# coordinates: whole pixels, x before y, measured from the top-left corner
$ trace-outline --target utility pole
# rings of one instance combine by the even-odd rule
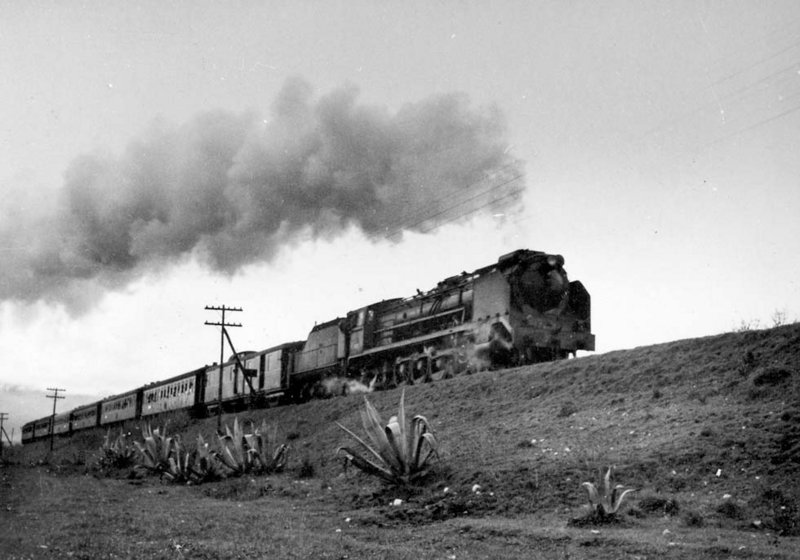
[[[218,432],[221,432],[222,397],[223,377],[224,348],[226,333],[226,327],[241,327],[242,325],[238,323],[226,323],[225,318],[226,312],[241,312],[243,308],[228,307],[224,305],[220,306],[206,306],[205,310],[221,311],[221,322],[212,322],[206,321],[204,325],[216,326],[220,326],[221,330],[220,339],[221,340],[220,347],[219,373],[218,394],[217,427]]]
[[[5,436],[9,443],[9,447],[13,446],[11,438],[10,439],[8,435],[3,426],[4,420],[8,419],[8,413],[0,413],[0,460],[2,460],[3,450],[3,442],[2,437]]]
[[[50,451],[53,451],[54,441],[54,435],[56,408],[56,404],[58,399],[64,399],[64,396],[59,396],[58,392],[66,392],[66,390],[61,388],[47,388],[46,391],[52,391],[55,393],[52,395],[46,395],[46,398],[50,398],[53,399],[53,411],[51,420],[50,425]]]

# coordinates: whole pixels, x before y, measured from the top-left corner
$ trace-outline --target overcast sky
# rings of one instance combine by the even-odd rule
[[[520,247],[563,254],[568,273],[591,291],[598,352],[713,334],[800,316],[800,4],[796,2],[529,2],[193,2],[0,2],[0,356],[0,411],[11,413],[9,428],[50,413],[45,387],[66,388],[60,410],[217,361],[219,333],[202,323],[219,320],[205,305],[241,306],[233,340],[242,351],[303,339],[312,326],[379,299],[410,295],[456,273],[481,267]]]

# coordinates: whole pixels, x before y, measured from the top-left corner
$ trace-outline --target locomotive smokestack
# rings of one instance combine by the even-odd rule
[[[249,263],[271,259],[281,246],[303,233],[316,237],[334,236],[353,224],[375,239],[407,230],[427,231],[437,221],[451,221],[453,206],[476,191],[463,192],[495,173],[518,179],[520,164],[507,153],[506,128],[496,108],[472,108],[464,95],[440,95],[405,105],[394,113],[357,102],[358,90],[349,86],[315,99],[311,87],[301,79],[288,80],[274,101],[268,120],[254,113],[208,112],[179,127],[158,121],[120,155],[84,155],[75,159],[65,172],[65,181],[47,208],[13,199],[0,202],[0,247],[12,247],[0,272],[0,300],[34,301],[40,298],[63,303],[77,311],[88,292],[122,287],[145,272],[195,257],[215,272],[232,273]],[[489,193],[499,199],[496,205],[479,198],[475,210],[497,211],[497,206],[516,201],[519,190]]]

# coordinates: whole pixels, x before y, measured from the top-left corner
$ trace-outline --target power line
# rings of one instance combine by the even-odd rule
[[[503,195],[467,212],[465,212],[447,220],[441,221],[434,226],[422,232],[423,233],[429,233],[447,224],[455,221],[467,216],[478,212],[489,206],[509,197],[518,195],[524,192],[524,187],[516,190],[513,190]]]
[[[800,39],[787,46],[753,63],[714,81],[711,85],[718,85],[730,80],[735,77],[740,75],[751,69],[780,56],[793,49],[800,46]]]
[[[388,234],[384,237],[390,239],[398,235],[404,231],[411,229],[436,218],[470,202],[475,200],[505,186],[522,177],[524,174],[517,174],[511,178],[454,204],[439,211],[419,219],[412,223],[407,223]],[[478,210],[486,207],[510,196],[508,194],[501,197],[481,206],[477,209],[468,211],[441,223],[442,224],[451,222],[459,219],[464,216],[471,214]],[[516,194],[525,189],[518,189],[509,194]],[[426,233],[437,228],[436,227],[426,230]]]
[[[800,105],[797,105],[780,113],[762,120],[743,128],[723,136],[703,145],[699,146],[700,149],[718,144],[728,139],[745,133],[786,116],[800,110]]]
[[[793,35],[797,30],[796,24],[800,22],[800,18],[794,18],[794,19],[771,26],[768,30],[765,25],[765,33],[759,35],[747,41],[741,43],[735,48],[728,53],[714,59],[711,64],[715,66],[735,56],[740,56],[744,52],[748,53],[753,51],[750,47],[756,43],[760,43],[767,39],[775,41],[782,35],[786,36],[786,30]],[[700,19],[701,25],[703,28],[703,32],[707,33],[705,22],[701,16]]]
[[[710,102],[704,103],[692,110],[664,120],[662,122],[636,137],[639,140],[655,134],[670,127],[670,125],[686,121],[695,116],[703,111],[716,106],[724,107],[728,102],[744,98],[747,93],[771,79],[796,69],[800,66],[800,62],[795,62],[786,66],[736,90],[721,96],[717,97],[715,91],[715,99]],[[727,113],[731,113],[730,109]]]

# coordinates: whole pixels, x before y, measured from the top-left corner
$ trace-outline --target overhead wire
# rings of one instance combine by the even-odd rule
[[[385,235],[388,240],[399,235],[404,231],[412,229],[447,213],[454,209],[464,205],[503,187],[525,176],[521,173],[509,179],[467,198],[449,206],[444,209],[419,219],[413,223],[409,223]],[[490,205],[495,204],[500,200],[507,198],[511,194],[516,194],[525,189],[520,189],[491,200],[478,208],[481,209]],[[465,216],[473,213],[477,210],[469,210],[451,218],[440,222],[442,224],[451,222],[460,219]],[[424,232],[432,231],[432,228]]]
[[[419,218],[412,218],[394,226],[392,231],[384,236],[390,239],[405,231],[422,225],[426,222],[436,220],[432,227],[422,230],[426,233],[480,211],[507,198],[521,194],[525,188],[515,189],[483,204],[446,219],[435,220],[457,208],[464,206],[521,178],[521,174],[457,202],[424,217],[420,207],[414,212]],[[800,62],[793,62],[736,89],[718,97],[712,102],[704,103],[692,111],[672,118],[638,136],[639,140],[667,128],[672,125],[686,120],[709,106],[717,106],[722,107],[724,103],[743,99],[757,88],[772,79],[784,75],[800,66]],[[800,38],[776,51],[772,52],[756,61],[710,82],[709,88],[714,92],[716,87],[781,56],[800,46]],[[760,127],[787,116],[800,110],[798,105],[762,119],[709,142],[696,146],[700,149],[722,142],[727,139]],[[461,191],[450,191],[446,196],[436,200],[433,205],[446,200],[455,193],[461,194],[486,180],[482,179],[471,184]],[[531,216],[521,216],[510,223],[514,223],[532,218]],[[516,166],[516,161],[505,165],[501,169]],[[793,21],[781,27],[785,30],[792,26]],[[750,42],[763,40],[764,35]],[[794,98],[794,94],[782,99],[784,100]],[[430,200],[426,205],[431,206]]]
[[[424,207],[418,206],[410,212],[405,214],[402,219],[397,221],[393,224],[387,225],[386,229],[392,232],[387,237],[395,236],[404,230],[413,228],[419,218],[426,208],[437,207],[443,203],[456,199],[472,190],[485,184],[490,181],[503,175],[505,171],[517,168],[520,162],[512,161],[492,170],[490,175],[481,178],[471,183],[460,189],[450,189],[443,195],[435,199],[423,201]],[[495,186],[484,192],[483,194],[500,187]]]

